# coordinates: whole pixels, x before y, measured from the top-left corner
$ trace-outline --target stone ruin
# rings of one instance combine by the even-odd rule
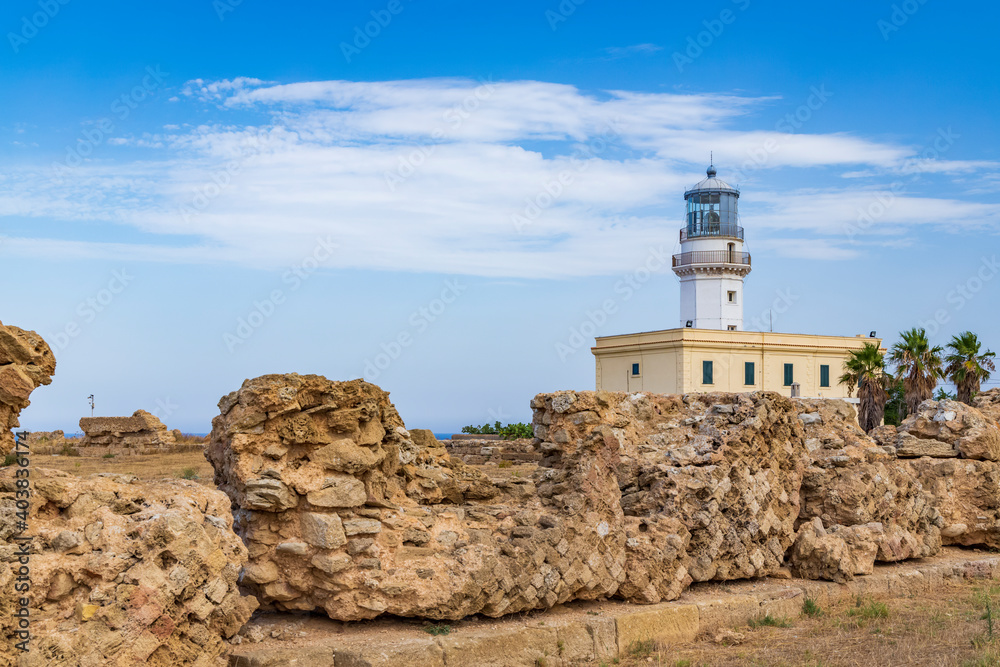
[[[533,399],[536,446],[543,457],[532,476],[493,481],[451,457],[433,437],[411,435],[383,391],[362,381],[332,382],[318,376],[275,375],[254,379],[222,400],[206,454],[216,470],[216,483],[234,500],[236,528],[250,550],[243,582],[267,609],[320,610],[339,620],[357,620],[386,614],[452,620],[476,613],[495,616],[581,599],[615,597],[642,604],[674,599],[692,582],[768,576],[790,567],[799,576],[844,581],[871,571],[875,563],[934,555],[943,543],[967,544],[961,525],[987,544],[996,527],[968,529],[991,496],[1000,499],[1000,486],[956,499],[926,491],[952,473],[929,459],[904,459],[857,428],[854,409],[842,401],[793,401],[771,393],[668,396],[598,392],[558,392]],[[968,443],[984,427],[986,438],[998,428],[964,405],[948,423]],[[998,466],[986,461],[964,463],[970,479],[988,480]]]
[[[99,417],[81,418],[79,425],[85,436],[80,444],[81,451],[89,455],[103,455],[109,453],[117,455],[137,455],[163,453],[176,450],[177,444],[175,432],[171,431],[154,415],[143,410],[138,410],[130,417]]]
[[[42,385],[49,385],[57,363],[48,345],[37,333],[12,326],[5,326],[0,321],[0,455],[5,455],[14,449],[14,438],[12,430],[19,427],[18,414],[31,403],[28,399],[32,391]]]
[[[144,484],[124,475],[97,475],[84,480],[56,471],[34,470],[32,605],[39,643],[31,665],[211,664],[255,609],[319,612],[344,621],[393,616],[456,620],[476,613],[494,617],[579,600],[614,598],[643,604],[676,599],[694,582],[792,575],[843,582],[873,571],[874,563],[932,556],[945,544],[1000,548],[1000,478],[994,393],[977,396],[977,407],[929,400],[900,427],[861,432],[853,408],[841,401],[792,400],[772,393],[663,395],[587,392],[542,393],[532,401],[537,466],[522,474],[488,475],[456,458],[429,431],[408,430],[384,390],[360,380],[342,382],[292,374],[257,377],[222,399],[206,452],[221,492],[180,480]],[[0,629],[9,641],[13,577],[14,469],[0,470],[0,533]],[[0,651],[0,667],[14,664],[11,651]]]

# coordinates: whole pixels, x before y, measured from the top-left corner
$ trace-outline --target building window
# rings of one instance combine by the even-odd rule
[[[755,379],[755,362],[745,362],[745,385],[749,386],[753,386],[756,384]]]
[[[794,381],[794,377],[793,364],[787,362],[784,366],[784,386],[791,386]]]
[[[736,331],[737,329],[736,325],[728,325],[728,330],[731,331]]]
[[[713,378],[713,361],[703,361],[703,377],[702,384],[710,385],[714,383]]]
[[[631,366],[631,375],[634,377],[638,377],[640,374],[640,364],[638,363],[633,363]]]
[[[736,301],[737,295],[736,291],[728,291],[728,302],[735,305]]]
[[[830,369],[829,365],[820,365],[820,387],[826,388],[830,387]]]

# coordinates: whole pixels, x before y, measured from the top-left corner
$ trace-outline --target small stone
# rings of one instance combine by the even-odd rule
[[[349,536],[361,534],[373,534],[380,533],[382,529],[382,525],[380,521],[369,519],[350,519],[343,522],[344,533]]]

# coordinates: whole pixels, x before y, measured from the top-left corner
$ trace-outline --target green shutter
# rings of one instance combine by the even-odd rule
[[[745,385],[749,386],[753,386],[756,384],[755,379],[755,362],[745,362]]]
[[[830,387],[830,369],[829,365],[820,365],[820,387]]]
[[[701,383],[708,385],[713,384],[713,361],[703,361],[703,382]]]
[[[793,364],[787,363],[784,366],[784,386],[790,386],[793,384],[794,380]]]

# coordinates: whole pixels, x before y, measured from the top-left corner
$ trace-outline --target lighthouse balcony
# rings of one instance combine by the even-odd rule
[[[751,266],[751,257],[750,253],[725,250],[717,250],[715,251],[694,251],[673,255],[673,267],[678,267],[692,265],[718,265],[723,264]]]
[[[741,226],[733,224],[714,224],[710,223],[694,226],[689,226],[680,230],[680,241],[697,238],[713,238],[711,237],[744,239],[744,230]]]

